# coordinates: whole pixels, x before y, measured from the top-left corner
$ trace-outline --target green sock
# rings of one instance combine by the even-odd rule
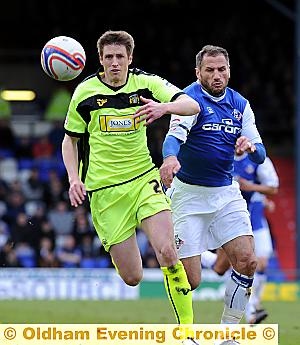
[[[188,281],[186,273],[183,265],[181,261],[177,261],[179,262],[174,266],[168,267],[160,267],[164,275],[164,283],[167,294],[170,302],[174,310],[177,320],[178,324],[193,324],[193,315],[192,294],[190,285]]]

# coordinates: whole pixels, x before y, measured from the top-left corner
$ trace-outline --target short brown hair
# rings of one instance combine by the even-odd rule
[[[205,45],[196,56],[196,67],[200,67],[203,59],[204,55],[212,56],[216,56],[221,54],[224,55],[225,58],[228,63],[228,66],[230,66],[229,61],[229,56],[227,50],[221,47],[212,45]]]
[[[100,56],[103,56],[103,48],[104,46],[113,44],[125,46],[128,56],[132,55],[134,48],[134,40],[132,36],[128,33],[125,31],[112,31],[110,30],[105,32],[105,33],[101,35],[97,42],[97,46],[98,52]]]

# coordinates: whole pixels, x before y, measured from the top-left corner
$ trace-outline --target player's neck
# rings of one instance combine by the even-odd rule
[[[101,80],[104,81],[102,82],[110,86],[115,88],[116,87],[120,87],[126,84],[127,78],[124,79],[126,80],[120,79],[115,79],[107,78],[104,74],[101,76]]]

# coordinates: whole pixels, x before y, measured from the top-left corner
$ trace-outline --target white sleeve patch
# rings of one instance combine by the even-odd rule
[[[247,102],[243,115],[243,119],[242,130],[241,135],[246,136],[253,144],[258,143],[262,143],[262,140],[258,130],[256,126],[254,113],[250,106],[249,102]]]
[[[168,134],[166,135],[171,135],[175,137],[184,142],[186,142],[188,134],[193,125],[196,123],[198,115],[186,116],[172,115],[171,117]]]

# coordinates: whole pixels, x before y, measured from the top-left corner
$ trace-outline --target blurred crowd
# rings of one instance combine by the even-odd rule
[[[68,195],[69,184],[67,178],[61,155],[61,141],[64,134],[63,121],[54,121],[48,134],[37,138],[16,137],[12,130],[8,119],[0,119],[0,266],[5,267],[82,267],[89,268],[112,267],[110,256],[104,250],[92,224],[88,201],[76,209],[70,206]],[[158,267],[154,253],[144,233],[137,228],[137,237],[145,267]]]
[[[95,45],[99,35],[108,28],[127,30],[134,35],[136,43],[135,57],[132,66],[160,75],[182,88],[195,80],[195,56],[204,44],[222,45],[229,51],[231,66],[231,77],[230,86],[240,91],[251,103],[256,116],[257,125],[270,155],[292,156],[294,152],[295,105],[294,64],[294,22],[267,2],[256,0],[243,4],[247,7],[241,12],[235,2],[228,2],[210,17],[204,15],[211,10],[210,5],[188,0],[183,4],[178,0],[152,0],[144,3],[148,18],[157,18],[155,26],[147,22],[141,12],[141,6],[128,6],[127,2],[118,2],[113,16],[100,16],[99,11],[90,12],[89,7],[82,8],[78,15],[90,17],[87,25],[78,26],[75,14],[71,16],[67,12],[71,2],[58,13],[56,5],[52,2],[45,3],[46,10],[30,2],[22,3],[14,21],[27,31],[22,40],[10,38],[15,34],[19,37],[20,30],[16,27],[3,40],[3,49],[7,51],[1,58],[4,73],[12,63],[10,52],[21,51],[19,58],[15,58],[16,63],[27,71],[32,64],[38,64],[38,76],[42,75],[38,59],[33,59],[27,51],[40,51],[40,47],[50,38],[62,34],[73,36],[81,42],[89,53],[83,77],[95,72],[99,66]],[[0,104],[0,265],[9,267],[111,267],[110,257],[104,251],[92,225],[88,203],[76,209],[70,207],[68,197],[68,183],[60,151],[61,140],[64,134],[62,120],[57,115],[64,116],[70,95],[61,91],[47,107],[40,110],[40,119],[51,122],[51,129],[47,134],[34,137],[16,135],[11,126],[9,110],[6,104]],[[168,116],[155,122],[148,130],[149,147],[154,163],[159,167],[162,161],[161,145],[168,127]],[[145,267],[158,267],[150,245],[139,229],[137,235]],[[45,90],[46,96],[41,103],[48,104],[50,81],[37,84],[38,77],[31,77],[32,89]],[[18,73],[11,73],[8,85],[23,82]],[[14,116],[21,117],[17,102],[14,102]],[[124,14],[128,9],[135,20],[128,20]],[[188,26],[182,26],[182,17],[190,18]],[[5,15],[3,25],[9,25],[10,17]],[[52,23],[52,33],[44,22]],[[33,20],[31,25],[26,25],[29,17]],[[19,49],[12,49],[16,41]],[[76,32],[70,32],[70,28],[76,28]],[[74,83],[68,83],[71,89]]]
[[[10,27],[10,34],[2,36],[0,62],[0,83],[7,88],[30,88],[37,91],[37,100],[32,110],[40,113],[42,119],[44,112],[44,107],[48,102],[52,90],[59,85],[45,75],[40,66],[40,50],[50,38],[60,35],[75,37],[86,48],[87,60],[84,71],[79,77],[67,84],[72,90],[79,81],[93,73],[100,67],[96,49],[96,42],[100,35],[108,29],[123,29],[129,31],[135,39],[135,54],[131,67],[137,67],[151,73],[156,73],[182,88],[195,80],[195,56],[204,45],[209,44],[220,45],[226,48],[230,54],[231,75],[230,86],[236,89],[249,99],[255,113],[258,126],[271,155],[294,155],[294,129],[298,127],[295,122],[295,84],[297,51],[295,35],[296,31],[296,8],[294,0],[281,1],[282,7],[276,5],[276,1],[263,1],[259,0],[245,1],[243,10],[234,1],[220,2],[211,16],[211,4],[192,0],[156,0],[140,1],[138,5],[124,1],[115,1],[113,15],[101,15],[110,12],[110,4],[102,4],[98,10],[90,11],[89,5],[69,15],[69,10],[73,5],[72,0],[65,0],[65,6],[57,6],[56,1],[45,2],[45,7],[36,6],[35,0],[19,3],[18,11],[14,11],[14,3],[7,3],[15,17],[13,28],[10,24],[10,16],[3,16],[1,23],[4,27]],[[24,114],[24,104],[20,105],[14,104],[16,115]],[[90,19],[83,25],[77,25],[85,17]],[[188,18],[188,24],[183,24],[183,18]],[[23,33],[21,42],[19,36],[21,31]],[[145,20],[144,12],[149,19]],[[27,18],[31,18],[30,26]],[[156,18],[154,26],[152,18]]]

